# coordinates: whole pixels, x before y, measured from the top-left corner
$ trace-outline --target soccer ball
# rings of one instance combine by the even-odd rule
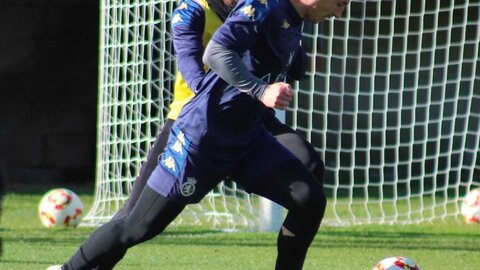
[[[38,211],[40,219],[43,225],[49,228],[56,227],[76,227],[80,223],[83,210],[83,204],[78,196],[73,191],[62,188],[57,188],[49,191],[44,195],[39,204]]]
[[[408,258],[404,257],[390,257],[382,260],[376,264],[372,270],[420,270],[419,266],[412,260]]]
[[[480,223],[480,188],[476,188],[468,192],[464,199],[462,203],[461,212],[464,218],[467,223]]]

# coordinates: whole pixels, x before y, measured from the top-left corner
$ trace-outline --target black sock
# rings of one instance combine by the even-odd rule
[[[289,212],[281,228],[277,238],[277,252],[278,252],[275,270],[298,270],[302,269],[306,256],[308,250],[318,231],[323,215],[316,218],[311,218],[315,215],[310,214],[310,220],[303,215],[293,212]]]
[[[283,235],[281,230],[277,239],[277,249],[278,253],[277,258],[275,270],[298,270],[302,269],[306,255],[308,247],[305,242],[305,240],[300,237],[296,236],[289,236]]]

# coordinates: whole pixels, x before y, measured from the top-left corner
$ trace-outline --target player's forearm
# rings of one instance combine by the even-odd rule
[[[268,87],[268,83],[263,81],[252,74],[243,62],[240,56],[236,52],[226,48],[212,40],[211,40],[207,46],[203,58],[203,62],[206,64],[224,80],[231,85],[239,89],[240,91],[248,93],[257,99],[261,100],[266,88]]]

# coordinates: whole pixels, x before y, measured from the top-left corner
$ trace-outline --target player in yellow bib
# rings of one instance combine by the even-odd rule
[[[185,104],[195,96],[195,91],[198,87],[204,75],[207,68],[202,62],[202,57],[204,49],[216,30],[224,21],[238,0],[183,0],[179,2],[173,14],[172,22],[172,31],[174,42],[175,52],[177,56],[177,65],[178,69],[174,86],[174,95],[166,121],[157,137],[148,154],[147,160],[142,165],[140,172],[135,181],[128,199],[126,203],[114,216],[111,220],[119,220],[125,217],[131,212],[158,162],[158,157],[162,154],[167,143],[171,127]],[[94,269],[100,270],[113,268],[117,259],[123,257],[123,253],[112,254],[109,262],[103,262]]]
[[[190,85],[194,90],[198,87],[198,83],[204,75],[207,67],[202,64],[201,57],[203,50],[214,33],[223,22],[231,8],[233,8],[233,3],[225,3],[226,10],[220,14],[212,10],[206,0],[187,0],[181,2],[173,14],[172,25],[172,29],[174,40],[177,56],[177,62],[179,58],[178,55],[182,54],[183,63],[178,63],[179,72],[177,72],[174,88],[174,99],[170,105],[170,111],[167,116],[168,119],[175,120],[183,107],[195,94],[189,86]],[[186,73],[185,78],[182,74],[182,71]]]
[[[148,155],[146,162],[142,164],[140,172],[135,181],[129,198],[124,207],[116,213],[113,219],[118,219],[128,214],[135,204],[147,181],[157,164],[158,158],[166,146],[171,127],[183,107],[194,95],[206,71],[207,67],[202,64],[202,57],[204,49],[216,30],[221,25],[235,5],[237,0],[183,0],[179,2],[173,14],[172,21],[172,31],[176,56],[178,69],[174,86],[174,95],[167,118]]]

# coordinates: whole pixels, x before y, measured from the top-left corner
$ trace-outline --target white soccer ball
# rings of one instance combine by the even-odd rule
[[[412,260],[408,258],[404,257],[390,257],[382,260],[376,264],[372,270],[420,270],[419,266]]]
[[[478,188],[470,190],[464,198],[462,203],[461,212],[464,218],[467,223],[480,223],[480,188]]]
[[[44,195],[39,204],[38,210],[39,216],[43,225],[49,228],[56,227],[76,227],[80,223],[84,207],[80,199],[73,191],[62,188],[57,188],[49,191]]]

